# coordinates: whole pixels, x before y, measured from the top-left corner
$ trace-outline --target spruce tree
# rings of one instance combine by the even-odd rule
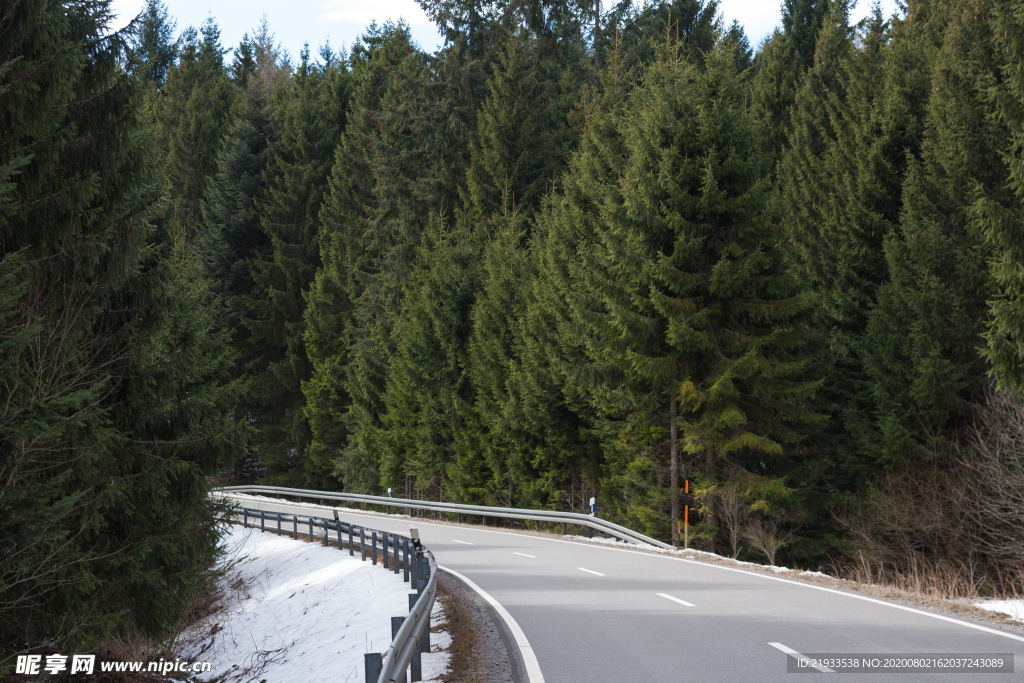
[[[619,122],[634,76],[623,68],[619,52],[611,52],[593,95],[587,99],[580,150],[535,221],[529,244],[528,282],[521,292],[522,312],[513,325],[514,352],[507,382],[509,397],[503,414],[510,460],[517,463],[512,481],[524,501],[535,506],[585,511],[590,497],[598,492],[602,477],[603,451],[593,429],[595,414],[588,385],[588,358],[573,306],[594,296],[576,276],[578,260],[597,239],[601,202],[619,176],[625,155]]]
[[[826,22],[828,15],[833,11],[838,10],[844,14],[848,13],[847,2],[843,1],[837,3],[833,0],[783,0],[781,16],[783,33],[787,38],[795,53],[795,61],[799,68],[804,69],[810,68],[813,64],[817,48],[818,33]]]
[[[786,447],[800,441],[801,425],[816,419],[802,404],[817,384],[807,379],[807,337],[801,323],[808,306],[786,264],[782,234],[775,217],[767,166],[756,125],[747,113],[733,50],[727,43],[710,52],[703,72],[683,61],[672,44],[645,75],[643,85],[633,93],[623,122],[626,162],[620,179],[602,202],[599,239],[573,273],[594,295],[579,297],[575,307],[595,379],[595,402],[604,418],[601,428],[611,449],[607,498],[631,501],[616,513],[658,534],[670,520],[673,540],[679,515],[679,480],[682,452],[700,461],[708,481],[730,476],[732,467],[775,479],[787,473],[781,458]]]
[[[310,344],[314,375],[307,387],[316,448],[337,463],[336,473],[354,490],[376,490],[379,464],[386,455],[382,422],[388,363],[394,350],[392,331],[400,311],[403,292],[425,226],[440,215],[451,216],[465,174],[474,103],[482,80],[476,66],[459,55],[464,46],[451,46],[432,59],[412,48],[407,26],[390,24],[368,30],[351,54],[353,86],[349,125],[337,153],[321,220],[324,263],[310,297]]]
[[[602,62],[606,62],[614,51],[622,67],[639,75],[645,66],[656,60],[657,45],[670,38],[679,41],[683,53],[694,63],[701,63],[703,56],[715,43],[717,17],[720,7],[718,0],[660,0],[656,2],[627,2],[610,3],[609,11],[605,18],[606,26],[600,38],[596,43]]]
[[[0,95],[2,190],[0,194],[0,266],[3,397],[7,410],[0,419],[3,483],[0,489],[0,542],[1,648],[8,652],[57,647],[81,651],[101,643],[119,622],[153,638],[166,637],[178,624],[216,550],[216,534],[207,496],[207,475],[244,445],[244,438],[226,418],[238,388],[223,384],[228,361],[223,336],[214,330],[207,285],[172,254],[164,205],[159,201],[160,161],[140,114],[145,86],[122,69],[129,56],[124,35],[108,34],[109,6],[104,2],[18,3],[0,19],[0,63],[6,64]]]
[[[884,249],[890,280],[878,290],[878,305],[872,312],[866,333],[865,362],[872,381],[876,425],[869,453],[880,466],[891,467],[952,457],[950,449],[969,424],[986,386],[986,366],[976,342],[983,333],[987,302],[995,292],[988,266],[992,251],[970,217],[973,187],[1005,188],[1006,171],[1000,159],[1006,134],[991,110],[983,89],[996,72],[995,47],[987,17],[992,5],[985,0],[965,0],[935,9],[927,24],[936,42],[928,49],[931,66],[930,91],[921,161],[912,161],[903,187],[903,208],[898,229],[887,235]]]
[[[166,5],[159,0],[147,0],[139,19],[135,41],[136,60],[142,69],[142,77],[152,82],[159,91],[163,90],[168,74],[175,61],[175,47],[173,39],[176,24],[170,16]]]
[[[310,432],[305,413],[302,383],[309,379],[311,369],[303,338],[306,295],[320,262],[318,233],[320,212],[337,144],[344,129],[348,79],[347,71],[328,50],[319,65],[312,61],[307,47],[287,89],[281,89],[277,114],[280,136],[269,149],[270,158],[264,174],[265,191],[256,204],[260,224],[270,243],[269,252],[249,261],[254,284],[252,294],[243,301],[247,310],[242,320],[255,353],[248,367],[247,391],[261,433],[258,445],[261,461],[268,471],[267,481],[323,485],[330,481],[330,467],[309,457]]]
[[[565,162],[574,137],[566,125],[570,104],[582,82],[582,72],[574,74],[573,64],[556,66],[540,56],[538,43],[524,32],[510,36],[499,52],[493,74],[489,80],[490,92],[482,104],[477,119],[477,129],[470,146],[471,159],[467,177],[465,202],[478,220],[500,214],[505,206],[506,188],[508,203],[527,216],[537,207],[546,185]]]
[[[794,248],[795,266],[816,295],[819,312],[815,325],[827,344],[822,361],[827,371],[819,405],[832,416],[826,435],[816,441],[813,474],[819,486],[832,492],[863,488],[873,478],[874,470],[864,446],[871,440],[874,403],[872,385],[864,365],[866,324],[877,303],[878,289],[890,278],[883,248],[885,236],[897,228],[902,207],[902,184],[909,160],[920,154],[923,112],[928,96],[928,65],[922,37],[906,20],[885,21],[877,10],[858,27],[855,43],[843,15],[833,13],[818,36],[818,55],[804,79],[794,107],[790,143],[779,164],[786,209],[786,227]]]
[[[177,44],[178,62],[169,72],[162,96],[157,99],[154,111],[163,147],[167,157],[166,166],[174,207],[174,221],[191,230],[197,230],[202,220],[200,204],[205,192],[206,179],[215,173],[222,136],[231,115],[235,93],[223,64],[224,51],[220,42],[220,31],[211,16],[197,33],[191,26],[183,31]]]
[[[1024,166],[1020,164],[1021,151],[1024,146],[1024,108],[1021,104],[1024,91],[1024,72],[1021,59],[1024,54],[1024,17],[1013,3],[997,2],[994,7],[992,20],[1000,72],[990,85],[988,95],[995,109],[995,114],[1007,129],[1008,143],[1003,148],[1003,162],[1008,170],[1011,195],[981,184],[976,191],[978,196],[974,208],[975,219],[995,252],[990,266],[996,287],[996,296],[989,302],[990,314],[985,333],[987,345],[982,354],[992,366],[991,373],[1003,390],[1024,391],[1024,276],[1022,272],[1024,261],[1024,224],[1021,219],[1024,196]]]
[[[457,450],[462,440],[476,436],[468,433],[461,418],[472,395],[466,363],[466,351],[472,327],[470,314],[479,285],[479,246],[464,221],[452,228],[439,218],[430,224],[404,289],[400,314],[395,320],[392,335],[393,351],[389,359],[386,389],[382,398],[386,408],[381,420],[384,449],[380,469],[381,487],[394,487],[416,497],[434,500],[481,500],[481,494],[473,485],[483,477],[472,469],[482,469],[482,464],[457,461]]]
[[[463,405],[467,435],[459,449],[459,463],[462,476],[460,488],[473,488],[473,498],[507,506],[522,506],[520,488],[530,469],[528,460],[524,459],[514,434],[515,426],[508,419],[510,397],[508,387],[509,376],[515,361],[514,331],[515,321],[522,316],[524,294],[529,284],[528,219],[511,203],[510,192],[506,192],[504,215],[492,217],[482,254],[478,255],[480,274],[480,290],[476,293],[471,315],[467,311],[466,320],[473,327],[461,361],[467,368],[472,390],[471,404]],[[486,473],[486,478],[474,480],[470,472]]]

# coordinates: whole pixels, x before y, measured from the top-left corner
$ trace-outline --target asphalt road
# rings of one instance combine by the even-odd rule
[[[341,519],[362,526],[407,534],[410,525],[416,526],[439,564],[468,577],[504,607],[526,635],[547,683],[618,683],[672,681],[800,681],[804,675],[853,681],[1024,681],[1024,636],[884,601],[721,565],[543,536],[341,511]],[[803,673],[787,673],[787,652],[854,656],[879,655],[881,665],[892,664],[883,657],[927,653],[944,656],[988,653],[1015,656],[1015,673],[829,673],[806,667]],[[306,515],[310,508],[275,502],[262,504],[262,509]]]

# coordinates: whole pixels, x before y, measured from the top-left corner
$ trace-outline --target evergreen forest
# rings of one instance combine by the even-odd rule
[[[307,46],[297,55],[282,49],[264,18],[236,45],[224,45],[214,16],[198,27],[180,27],[162,0],[152,0],[126,29],[111,32],[111,0],[4,0],[0,14],[0,661],[43,645],[86,650],[121,632],[164,638],[188,619],[217,555],[216,509],[206,494],[218,484],[250,483],[586,513],[594,496],[599,516],[680,546],[687,505],[689,546],[733,557],[873,580],[942,579],[980,596],[1024,591],[1024,10],[1013,0],[907,0],[892,17],[878,9],[853,24],[850,0],[782,0],[782,26],[754,47],[738,23],[725,24],[717,0],[417,0],[445,37],[433,53],[419,47],[404,22],[370,24],[351,47]]]

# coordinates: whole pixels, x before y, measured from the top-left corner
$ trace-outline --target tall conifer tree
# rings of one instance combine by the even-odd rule
[[[997,117],[1007,127],[1008,143],[1003,149],[1012,196],[982,185],[977,188],[978,199],[973,214],[995,250],[991,268],[998,294],[990,302],[991,313],[986,332],[987,347],[984,353],[1001,388],[1024,393],[1024,268],[1024,167],[1020,160],[1024,144],[1024,39],[1024,15],[1016,4],[1011,2],[996,2],[992,19],[1000,71],[990,87],[989,94]]]
[[[8,296],[0,307],[4,414],[0,419],[1,508],[7,512],[0,521],[0,649],[10,652],[39,647],[86,650],[103,641],[120,621],[157,639],[176,629],[216,550],[217,538],[207,496],[207,474],[244,446],[244,436],[226,420],[238,387],[222,384],[229,359],[212,315],[210,294],[183,242],[169,239],[165,207],[159,200],[161,158],[141,122],[143,84],[124,71],[128,51],[124,34],[108,34],[109,4],[104,2],[20,2],[0,18],[0,62],[6,65],[0,92],[2,190],[0,194],[0,285]]]
[[[281,136],[273,143],[264,177],[266,191],[256,204],[262,229],[269,240],[269,253],[251,261],[250,271],[255,284],[253,294],[244,301],[247,309],[243,322],[258,353],[249,363],[248,395],[258,415],[260,457],[268,472],[268,481],[323,485],[331,480],[330,465],[310,459],[310,434],[305,412],[302,382],[309,380],[311,369],[304,341],[306,294],[320,265],[319,240],[319,216],[336,147],[344,130],[349,79],[346,67],[325,47],[320,65],[311,60],[307,46],[287,89],[281,89],[276,116]]]
[[[200,205],[206,189],[206,179],[215,173],[221,140],[231,114],[235,93],[223,64],[224,50],[220,41],[220,29],[210,16],[198,32],[191,27],[184,30],[177,43],[178,61],[169,71],[163,93],[157,100],[154,112],[166,158],[167,174],[174,203],[173,215],[176,223],[190,230],[198,230],[202,220]]]
[[[990,188],[1005,187],[1007,176],[1000,156],[1005,133],[991,111],[983,90],[995,73],[995,45],[987,18],[992,6],[987,0],[962,0],[936,9],[928,20],[935,43],[928,52],[932,67],[922,159],[911,163],[903,188],[903,208],[898,229],[886,236],[885,253],[890,280],[878,292],[878,303],[868,323],[865,358],[873,385],[877,425],[876,438],[870,452],[879,464],[890,467],[945,457],[970,420],[985,388],[986,366],[977,349],[988,300],[995,291],[987,264],[993,253],[970,218],[971,190],[975,182]]]
[[[609,498],[632,501],[628,508],[615,511],[641,526],[661,533],[669,520],[673,537],[680,511],[678,486],[683,451],[700,462],[709,481],[732,475],[730,467],[775,477],[786,473],[779,463],[785,447],[799,441],[801,425],[815,418],[802,404],[816,385],[807,379],[807,337],[800,325],[808,307],[786,265],[781,232],[774,216],[766,163],[755,124],[745,110],[743,84],[736,73],[734,52],[727,43],[708,54],[706,70],[699,71],[681,59],[671,43],[631,98],[628,115],[623,121],[627,161],[615,190],[601,204],[600,239],[575,274],[595,294],[595,300],[578,308],[592,363],[606,375],[595,388],[610,442],[620,442],[618,462],[610,462]]]

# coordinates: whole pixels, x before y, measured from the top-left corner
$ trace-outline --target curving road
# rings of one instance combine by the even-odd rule
[[[870,654],[1015,654],[1016,673],[831,673],[813,668],[802,669],[810,676],[824,675],[848,681],[1024,681],[1024,636],[1008,629],[1002,630],[868,597],[717,564],[543,536],[340,510],[342,520],[381,530],[407,533],[410,525],[416,526],[440,565],[464,576],[500,604],[529,641],[520,665],[532,670],[531,683],[542,679],[530,662],[532,650],[546,683],[630,683],[636,681],[791,681],[801,673],[787,673],[788,653]],[[230,495],[247,506],[302,515],[310,515],[310,506]]]

